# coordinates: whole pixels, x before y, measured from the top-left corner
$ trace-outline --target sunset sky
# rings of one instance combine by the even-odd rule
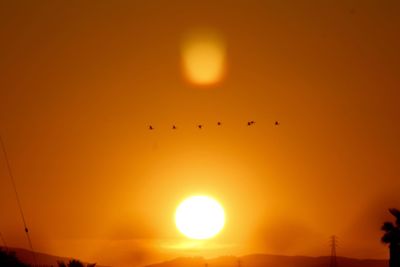
[[[338,255],[361,258],[388,258],[387,247],[380,243],[380,224],[389,217],[387,208],[400,206],[400,0],[319,1],[257,0],[244,1],[212,0],[194,1],[10,1],[0,2],[0,133],[5,143],[34,248],[38,251],[62,256],[70,256],[114,266],[140,266],[181,256],[245,255],[251,253],[316,256],[329,254],[329,236],[336,234],[339,240]],[[175,210],[182,200],[192,195],[209,195],[218,200],[225,209],[226,221],[224,229],[213,239],[199,242],[188,239],[177,230],[174,221]],[[0,153],[0,230],[8,246],[28,248],[14,192],[7,171],[4,155]],[[215,68],[218,74],[212,84],[198,84],[191,78],[186,64],[187,48],[197,38],[211,42],[211,61],[205,70]],[[248,128],[249,120],[257,122]]]

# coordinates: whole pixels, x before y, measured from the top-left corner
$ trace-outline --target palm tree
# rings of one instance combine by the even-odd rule
[[[389,267],[399,267],[400,265],[400,211],[396,209],[392,208],[394,209],[389,209],[389,211],[396,219],[395,223],[390,222],[386,222],[382,225],[381,230],[385,232],[381,239],[382,243],[389,244],[390,256],[389,263]]]

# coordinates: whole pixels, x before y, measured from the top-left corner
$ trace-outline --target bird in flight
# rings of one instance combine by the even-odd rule
[[[177,128],[174,124],[172,127],[173,130],[176,130]]]
[[[201,129],[202,129],[203,126],[202,125],[198,125],[198,128]]]
[[[280,122],[279,121],[275,121],[274,125],[275,123],[275,126],[279,126],[280,124]]]
[[[153,130],[154,129],[150,124],[149,129],[149,130]]]
[[[222,123],[221,122],[217,122],[217,125],[220,126],[221,126]]]

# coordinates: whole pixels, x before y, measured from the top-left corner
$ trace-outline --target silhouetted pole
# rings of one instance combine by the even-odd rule
[[[331,238],[330,242],[331,250],[330,267],[337,267],[337,261],[336,252],[337,242],[336,237],[334,234]]]

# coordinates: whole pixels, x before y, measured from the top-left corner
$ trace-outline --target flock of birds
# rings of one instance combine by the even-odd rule
[[[255,124],[257,122],[253,121],[248,121],[247,124],[247,126],[251,126]],[[199,125],[198,123],[197,128],[201,130],[202,128],[203,130],[204,125],[200,124]],[[155,130],[155,127],[153,125],[149,125],[149,130]],[[171,129],[173,130],[177,130],[178,129],[176,125],[172,125]],[[274,124],[275,126],[279,126],[280,124],[280,122],[279,121],[275,121]],[[222,126],[222,122],[218,121],[217,124],[217,126]]]

